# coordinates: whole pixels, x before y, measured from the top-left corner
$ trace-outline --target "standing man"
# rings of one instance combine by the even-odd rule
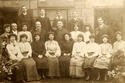
[[[11,25],[12,33],[16,35],[17,37],[18,33],[18,29],[17,31],[18,28],[16,23],[12,23]]]
[[[69,21],[68,25],[68,29],[70,32],[74,30],[75,25],[77,25],[79,27],[79,31],[82,31],[84,27],[84,23],[83,23],[82,19],[79,18],[78,14],[79,13],[75,11],[75,12],[72,13],[73,18]]]
[[[40,15],[38,19],[36,20],[39,20],[41,22],[42,28],[48,32],[51,31],[51,26],[50,21],[48,17],[46,15],[45,9],[41,9],[40,11]]]
[[[61,11],[58,10],[56,13],[57,14],[53,21],[52,26],[52,30],[55,31],[56,31],[58,26],[57,25],[58,21],[62,21],[63,23],[63,25],[66,29],[66,22],[62,15],[61,16]]]
[[[43,29],[40,21],[36,21],[35,24],[35,28],[31,31],[33,36],[33,37],[37,34],[39,34],[41,39],[41,41],[45,42],[46,40],[46,34],[47,34],[46,30]]]
[[[22,6],[21,10],[19,12],[18,20],[19,30],[21,30],[21,25],[23,24],[27,24],[27,25],[29,29],[27,30],[31,30],[32,25],[32,21],[31,16],[28,12],[27,8],[24,6]]]
[[[112,31],[109,27],[109,26],[105,24],[103,19],[101,18],[103,17],[99,17],[97,20],[98,22],[98,26],[99,27],[95,28],[96,42],[100,44],[101,42],[101,37],[105,34],[109,35],[109,39],[111,39],[112,41],[111,37],[112,39]],[[112,42],[110,40],[108,41]]]
[[[57,29],[55,33],[55,37],[56,39],[59,43],[64,40],[64,34],[68,33],[68,32],[64,27],[64,25],[62,21],[58,21],[57,24]]]

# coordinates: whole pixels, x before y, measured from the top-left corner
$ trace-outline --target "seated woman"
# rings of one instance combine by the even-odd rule
[[[117,40],[113,45],[113,53],[117,52],[118,50],[122,50],[124,53],[125,55],[125,41],[123,40],[122,39],[122,33],[118,31],[116,33],[116,40]]]
[[[21,61],[23,57],[20,51],[19,45],[16,41],[16,37],[17,39],[16,35],[12,34],[9,36],[9,38],[10,42],[7,46],[6,48],[8,52],[9,56],[9,58],[12,62],[13,66],[14,64],[12,72],[13,74],[13,80],[17,82],[15,83],[20,83],[18,82],[22,83],[24,79],[23,71],[24,73],[23,68],[24,68],[21,62]]]
[[[87,52],[87,55],[85,57],[85,61],[83,65],[84,70],[85,68],[86,76],[86,80],[90,80],[90,77],[92,79],[94,73],[93,68],[93,64],[95,60],[99,54],[100,52],[100,48],[98,44],[96,43],[95,42],[95,38],[92,34],[89,38],[90,38],[90,41],[87,45],[87,50],[86,48]],[[95,77],[95,76],[94,75],[94,77]]]
[[[36,69],[36,64],[32,57],[32,52],[31,45],[30,45],[28,41],[27,43],[27,35],[23,34],[20,36],[21,43],[20,41],[19,43],[19,47],[21,52],[23,56],[22,63],[24,64],[25,70],[25,78],[26,76],[25,80],[28,81],[33,81],[40,80],[40,77],[38,76],[37,67]]]
[[[71,57],[72,57],[70,61],[70,76],[74,78],[77,78],[84,77],[84,73],[82,69],[82,65],[84,61],[84,56],[85,56],[87,52],[86,51],[86,44],[87,43],[83,42],[83,35],[81,34],[79,34],[77,38],[78,41],[74,43]]]
[[[22,24],[22,32],[21,30],[18,34],[18,43],[20,41],[20,37],[22,34],[26,34],[27,36],[27,40],[30,44],[32,41],[32,36],[31,32],[27,30],[28,28],[26,24]]]
[[[44,44],[40,39],[40,35],[39,34],[35,34],[34,36],[34,40],[31,45],[32,45],[32,49],[33,53],[32,52],[33,56],[33,57],[36,62],[36,64],[38,72],[42,77],[43,78],[45,78],[47,76],[48,70],[48,60],[46,56],[45,57],[45,53],[46,49],[45,51],[45,45]]]
[[[54,33],[52,32],[50,32],[48,36],[49,36],[49,40],[45,42],[46,54],[44,54],[48,57],[48,61],[49,69],[48,76],[51,78],[55,77],[59,77],[60,76],[59,69],[59,63],[58,58],[61,54],[61,51],[57,41],[54,40]]]
[[[99,57],[95,60],[94,67],[97,68],[98,72],[99,75],[97,76],[99,76],[98,79],[99,81],[99,79],[106,80],[108,79],[106,79],[107,71],[108,71],[111,58],[112,54],[112,46],[109,42],[108,44],[108,35],[104,34],[102,37],[102,39],[103,43],[101,44],[100,45],[100,52],[101,50]]]
[[[69,77],[69,69],[71,54],[72,54],[73,42],[71,38],[70,34],[66,33],[64,36],[64,41],[62,41],[60,45],[61,47],[62,54],[59,58],[60,68],[60,73],[62,77]]]

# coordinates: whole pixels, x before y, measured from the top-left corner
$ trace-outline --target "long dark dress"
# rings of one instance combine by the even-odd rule
[[[68,29],[70,32],[75,30],[74,29],[75,24],[78,25],[79,29],[79,31],[83,31],[84,26],[83,28],[84,24],[82,20],[78,18],[79,19],[74,20],[76,19],[71,19],[68,24]]]
[[[31,16],[29,13],[29,12],[25,15],[21,14],[18,18],[18,22],[17,20],[19,26],[19,30],[21,30],[22,23],[23,24],[27,24],[28,28],[28,30],[31,30],[32,25],[32,21]]]
[[[72,40],[70,41],[62,41],[61,43],[61,47],[60,45],[62,53],[62,54],[59,58],[60,69],[60,73],[62,77],[69,77],[69,72],[70,60],[73,46],[73,41]],[[65,55],[66,54],[68,55]]]
[[[50,21],[48,17],[40,17],[36,20],[39,20],[41,23],[43,29],[47,31],[46,32],[52,31],[51,30],[51,26]]]
[[[46,56],[45,55],[45,46],[43,42],[39,41],[35,41],[33,42],[32,43],[32,51],[34,60],[36,61],[37,69],[48,69],[48,60]],[[43,58],[39,58],[38,55],[43,55]]]

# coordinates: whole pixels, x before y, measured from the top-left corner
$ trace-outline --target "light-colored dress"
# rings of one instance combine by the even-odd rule
[[[116,41],[113,45],[113,53],[118,52],[116,51],[120,50],[124,51],[124,55],[125,53],[125,41],[121,40],[122,41]]]
[[[93,65],[96,58],[99,54],[100,52],[100,48],[98,44],[94,42],[92,44],[91,42],[87,44],[87,55],[85,56],[85,60],[84,65],[83,63],[84,68],[93,68]]]
[[[19,46],[20,50],[23,56],[22,63],[24,64],[25,70],[25,77],[27,78],[24,78],[28,81],[33,81],[40,80],[40,76],[39,78],[38,74],[36,66],[36,63],[33,59],[32,57],[31,59],[32,55],[32,50],[30,45],[29,42],[23,42],[25,43],[21,42],[20,41]],[[30,58],[29,59],[29,57],[30,57]]]
[[[88,42],[90,40],[89,37],[91,34],[89,31],[87,31],[83,33],[84,38],[84,42]]]
[[[112,45],[108,43],[104,43],[100,45],[100,48],[101,52],[99,56],[96,60],[94,64],[94,67],[101,69],[108,69],[109,67],[110,60],[112,55]]]
[[[78,42],[74,43],[72,53],[72,57],[70,61],[70,76],[73,77],[84,77],[84,73],[82,69],[82,65],[84,60],[84,57],[86,53],[86,43],[82,41],[83,42]]]
[[[49,71],[49,75],[50,77],[57,76],[57,77],[60,76],[59,69],[59,63],[58,58],[61,54],[61,51],[57,41],[53,40],[54,41],[47,41],[45,42],[46,54],[45,54],[48,58]]]
[[[11,43],[7,45],[7,48],[6,46],[9,56],[9,58],[12,60],[16,60],[20,61],[23,57],[23,56],[20,51],[18,43],[14,42],[16,43]]]
[[[19,32],[18,33],[18,41],[20,41],[20,37],[22,34],[26,34],[27,36],[27,41],[31,43],[33,41],[31,32],[27,31],[21,31]]]
[[[77,41],[77,38],[79,34],[83,34],[82,33],[81,31],[72,31],[71,33],[70,31],[71,37],[74,41]]]

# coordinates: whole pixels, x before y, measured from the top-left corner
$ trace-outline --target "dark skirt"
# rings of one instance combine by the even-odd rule
[[[60,73],[62,77],[69,77],[69,72],[70,60],[70,56],[60,56],[59,61],[60,69]]]
[[[22,63],[20,61],[19,64],[18,62],[16,66],[15,64],[15,66],[12,70],[13,75],[12,79],[15,81],[21,81],[25,79],[24,76],[24,67]]]
[[[83,68],[85,69],[86,68],[93,68],[93,65],[97,57],[94,57],[88,58],[86,56],[85,61],[83,64]]]
[[[57,57],[48,57],[48,61],[49,69],[49,75],[47,76],[54,77],[59,77],[60,76],[59,67],[59,62]]]
[[[48,69],[48,58],[46,57],[41,58],[37,57],[34,58],[34,59],[36,63],[36,65],[38,70],[41,69]]]
[[[25,75],[26,79],[25,77],[26,81],[33,81],[40,80],[40,78],[37,71],[36,64],[36,62],[32,59],[34,58],[25,58],[21,60],[23,61],[22,62],[25,68]]]

